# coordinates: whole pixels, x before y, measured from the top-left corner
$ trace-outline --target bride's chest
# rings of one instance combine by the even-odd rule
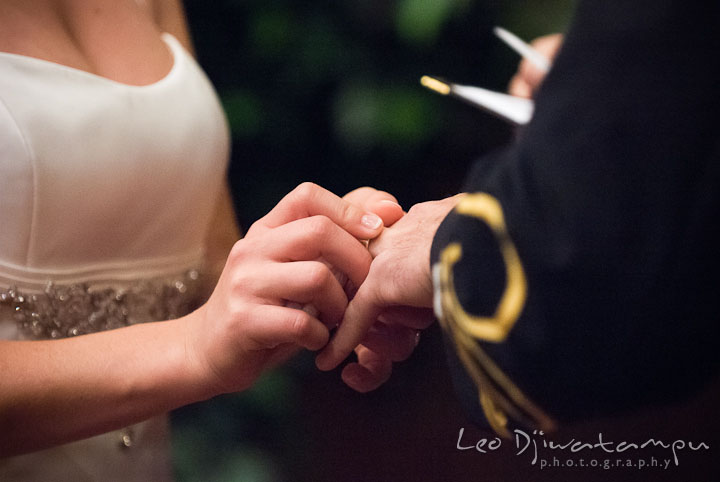
[[[181,253],[198,244],[201,233],[197,233],[211,214],[216,192],[223,176],[227,159],[228,133],[221,107],[207,79],[189,58],[181,57],[178,45],[169,39],[176,53],[175,64],[168,75],[152,85],[139,87],[130,86],[56,64],[7,54],[0,57],[0,263],[61,267],[111,259],[122,260],[139,254],[156,255]]]

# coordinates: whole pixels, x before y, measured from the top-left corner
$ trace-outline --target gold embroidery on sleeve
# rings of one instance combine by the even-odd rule
[[[433,269],[436,291],[436,310],[443,329],[451,336],[456,346],[459,359],[478,388],[480,404],[492,428],[500,435],[509,438],[510,433],[507,427],[508,418],[525,425],[551,432],[555,426],[554,421],[523,394],[482,349],[477,342],[479,340],[498,343],[506,339],[523,310],[527,294],[527,284],[525,274],[517,251],[507,231],[501,205],[495,198],[485,193],[467,195],[455,209],[457,213],[479,219],[489,226],[497,241],[506,267],[506,284],[504,292],[492,317],[475,316],[466,312],[459,301],[454,286],[453,267],[462,258],[462,246],[458,243],[452,243],[445,247],[440,255],[440,259]]]

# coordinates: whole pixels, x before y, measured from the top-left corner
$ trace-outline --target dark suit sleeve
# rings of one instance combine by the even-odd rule
[[[508,148],[483,159],[467,181],[468,198],[443,221],[434,241],[432,253],[437,311],[451,348],[451,366],[457,367],[459,389],[465,401],[501,432],[514,424],[550,429],[555,423],[636,408],[681,397],[700,387],[719,371],[720,283],[718,269],[720,202],[720,54],[720,4],[716,2],[643,1],[607,0],[580,3],[564,44],[537,97],[535,116]]]

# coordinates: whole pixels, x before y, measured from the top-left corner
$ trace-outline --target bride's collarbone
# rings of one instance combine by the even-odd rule
[[[44,60],[87,72],[115,81],[132,85],[142,85],[151,84],[163,78],[172,69],[173,55],[161,37],[159,29],[147,12],[133,0],[117,0],[109,2],[105,0],[53,2],[37,0],[23,0],[28,3],[24,7],[14,8],[16,2],[0,3],[0,52],[4,52]],[[61,8],[50,9],[32,8],[33,4],[44,4],[57,3]]]

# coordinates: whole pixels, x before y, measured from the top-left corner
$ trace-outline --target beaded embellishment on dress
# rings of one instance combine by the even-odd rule
[[[197,305],[199,292],[199,272],[191,269],[183,275],[169,279],[144,280],[123,288],[95,288],[83,283],[64,286],[47,285],[43,293],[35,294],[25,293],[13,287],[6,289],[0,288],[0,305],[12,306],[14,318],[21,333],[28,339],[58,339],[113,329],[150,321],[162,321],[186,315]]]

